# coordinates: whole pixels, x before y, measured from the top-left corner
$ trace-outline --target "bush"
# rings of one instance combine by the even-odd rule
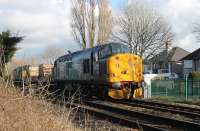
[[[192,72],[192,78],[195,79],[200,79],[200,72]]]

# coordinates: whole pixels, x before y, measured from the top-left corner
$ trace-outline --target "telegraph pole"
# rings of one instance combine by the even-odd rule
[[[169,61],[169,56],[168,52],[169,48],[171,45],[171,41],[166,41],[165,44],[165,58],[166,68],[167,66],[169,71],[171,74],[171,61]]]

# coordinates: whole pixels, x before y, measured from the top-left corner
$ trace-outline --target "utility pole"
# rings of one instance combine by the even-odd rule
[[[171,41],[166,41],[165,46],[165,66],[167,69],[167,66],[170,73],[171,73],[171,63],[168,52],[169,48],[171,45]]]

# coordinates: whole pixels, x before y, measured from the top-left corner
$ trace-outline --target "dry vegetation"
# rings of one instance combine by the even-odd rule
[[[43,131],[50,130],[54,131],[61,130],[78,130],[69,120],[69,113],[67,109],[63,107],[56,107],[53,105],[49,103],[44,100],[39,100],[33,97],[29,96],[22,96],[20,92],[17,89],[8,87],[9,88],[4,87],[3,83],[1,83],[0,88],[0,130],[3,131],[33,131],[31,130],[38,131]]]
[[[89,115],[85,113],[76,112],[75,108],[73,109],[66,108],[58,104],[53,104],[48,102],[44,99],[28,95],[24,97],[21,92],[17,89],[10,86],[5,86],[6,84],[0,80],[0,131],[59,131],[71,131],[78,130],[83,131],[81,130],[88,131],[100,131],[105,130],[103,131],[112,130],[117,131],[121,130],[132,131],[133,129],[122,127],[118,125],[114,125],[111,123],[104,120],[99,120],[94,117]],[[76,113],[75,115],[74,110]]]

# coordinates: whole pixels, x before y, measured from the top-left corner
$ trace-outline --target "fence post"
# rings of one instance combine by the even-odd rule
[[[191,81],[192,79],[191,83],[192,89],[192,99],[194,96],[194,90],[193,92],[194,89],[193,84],[194,86],[193,81],[195,83],[194,79],[192,77]]]
[[[185,84],[185,97],[187,101],[188,95],[188,75],[186,75]]]
[[[178,82],[179,92],[179,97],[181,97],[181,80],[176,81]]]

